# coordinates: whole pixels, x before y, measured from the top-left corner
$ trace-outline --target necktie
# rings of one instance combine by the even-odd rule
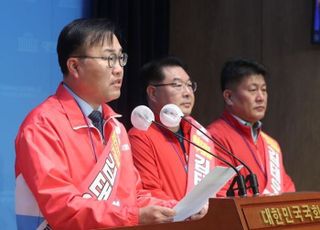
[[[88,117],[90,118],[93,124],[100,132],[103,137],[103,122],[102,113],[100,111],[94,110]]]

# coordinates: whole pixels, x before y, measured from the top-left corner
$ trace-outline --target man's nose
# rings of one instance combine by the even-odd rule
[[[259,101],[261,101],[265,100],[266,94],[266,92],[262,90],[258,90],[256,99]]]
[[[115,66],[114,64],[112,72],[116,75],[118,75],[123,72],[123,68],[120,64],[119,61],[116,61]]]

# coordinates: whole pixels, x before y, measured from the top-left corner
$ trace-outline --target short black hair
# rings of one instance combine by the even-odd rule
[[[187,73],[187,68],[185,64],[178,58],[173,56],[167,56],[169,57],[165,57],[147,63],[142,67],[140,71],[140,75],[141,81],[142,81],[145,88],[152,83],[158,83],[164,80],[165,76],[162,70],[166,67],[172,67],[177,66],[183,68]]]
[[[93,19],[77,19],[73,21],[64,27],[59,36],[57,46],[57,50],[59,63],[61,70],[63,74],[68,74],[68,69],[66,63],[69,57],[73,55],[84,55],[86,49],[99,44],[99,42],[102,46],[106,38],[108,42],[113,43],[113,35],[115,35],[119,38],[119,34],[114,24],[109,20],[105,18],[95,18]]]
[[[227,88],[230,88],[232,84],[233,85],[237,84],[241,82],[243,78],[253,75],[257,75],[257,74],[261,75],[265,78],[267,76],[267,72],[264,66],[252,60],[247,59],[243,58],[233,58],[225,63],[222,69],[221,74],[220,82],[221,86],[221,90],[223,91]]]

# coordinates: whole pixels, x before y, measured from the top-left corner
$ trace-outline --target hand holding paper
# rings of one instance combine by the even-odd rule
[[[207,203],[209,198],[215,197],[215,194],[235,175],[235,171],[231,168],[219,166],[217,166],[191,191],[173,208],[176,212],[176,216],[174,217],[174,221],[182,221],[195,214],[199,212]],[[242,167],[242,165],[237,167],[239,171]]]

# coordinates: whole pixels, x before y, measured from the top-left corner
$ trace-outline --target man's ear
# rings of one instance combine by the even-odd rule
[[[156,94],[156,87],[151,85],[148,85],[146,89],[146,92],[148,97],[150,101],[155,102],[157,101]]]
[[[229,89],[225,89],[223,92],[223,94],[224,100],[227,105],[231,106],[233,105],[232,96],[232,91]]]
[[[69,58],[67,61],[67,67],[70,75],[74,76],[74,77],[78,78],[79,74],[79,60],[76,58]]]

